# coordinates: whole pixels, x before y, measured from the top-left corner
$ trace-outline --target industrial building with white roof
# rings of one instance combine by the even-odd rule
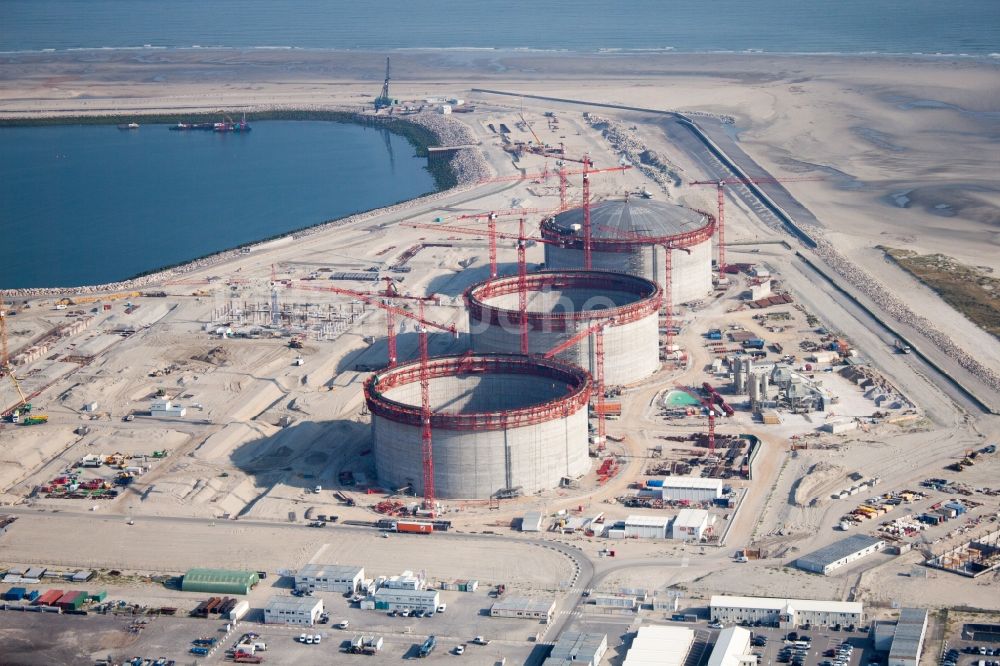
[[[757,661],[755,656],[751,655],[750,645],[751,641],[751,631],[741,627],[727,627],[720,632],[706,666],[756,666]]]
[[[682,509],[674,520],[671,527],[671,535],[674,540],[699,541],[709,533],[711,526],[714,522],[714,517],[708,511],[699,509]]]
[[[624,660],[623,666],[683,666],[691,649],[695,636],[694,631],[687,627],[652,625],[640,627]]]
[[[711,597],[710,608],[712,618],[722,623],[733,624],[758,621],[769,624],[777,624],[784,628],[791,628],[806,624],[822,626],[861,624],[863,619],[863,604],[859,602],[848,602],[758,597],[748,597],[715,595]]]
[[[323,611],[323,600],[315,597],[298,597],[275,595],[270,598],[264,607],[264,624],[288,624],[313,626],[317,622]]]
[[[917,666],[920,660],[927,628],[928,614],[926,609],[903,608],[897,621],[888,657],[888,666]]]
[[[724,485],[723,481],[719,479],[683,477],[665,477],[661,487],[662,499],[666,500],[700,502],[714,500],[722,497]]]
[[[296,589],[311,591],[348,592],[356,592],[364,581],[364,567],[349,565],[338,565],[306,564],[294,576]]]
[[[568,631],[561,634],[547,659],[543,662],[543,666],[560,666],[569,665],[576,666],[585,664],[589,666],[598,666],[608,648],[607,635],[602,633],[592,633]]]
[[[856,561],[866,556],[879,551],[885,547],[885,541],[878,538],[862,534],[855,534],[799,558],[794,562],[797,568],[807,571],[827,575],[839,568]]]

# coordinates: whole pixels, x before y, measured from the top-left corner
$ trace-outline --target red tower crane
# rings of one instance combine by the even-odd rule
[[[418,301],[418,312],[420,324],[418,328],[419,351],[420,363],[419,374],[421,394],[421,410],[422,432],[421,438],[424,500],[423,505],[425,510],[433,517],[436,510],[435,501],[433,455],[433,445],[431,423],[431,409],[429,393],[429,375],[428,364],[429,358],[427,332],[424,323],[424,301]]]
[[[496,220],[500,217],[515,216],[521,216],[536,213],[549,213],[553,211],[534,208],[524,208],[522,209],[511,209],[481,213],[460,215],[457,219],[487,219],[487,232],[489,244],[490,278],[497,278],[497,237]],[[425,228],[438,228],[429,226]]]
[[[725,271],[724,210],[725,187],[731,185],[764,184],[769,184],[789,182],[823,180],[821,176],[803,176],[801,177],[784,177],[780,178],[768,177],[754,177],[750,178],[730,177],[719,180],[711,180],[691,181],[689,185],[714,185],[717,189],[717,195],[718,217],[717,222],[718,244],[718,265],[720,277]]]
[[[567,209],[565,178],[570,175],[584,175],[584,202],[585,214],[589,207],[589,176],[597,174],[612,172],[623,172],[631,169],[632,165],[623,165],[598,169],[593,169],[593,162],[588,155],[579,160],[583,165],[582,169],[567,170],[563,167],[558,172],[561,178],[560,197],[560,205],[559,210]],[[485,184],[499,182],[506,182],[526,180],[537,178],[546,178],[553,173],[546,170],[545,172],[502,176],[480,180],[476,184]]]
[[[396,317],[404,317],[415,321],[420,325],[451,333],[457,336],[457,329],[453,324],[443,325],[427,320],[423,315],[423,303],[428,302],[438,302],[437,296],[427,297],[399,295],[390,278],[385,278],[389,285],[383,293],[367,293],[330,286],[296,283],[290,288],[299,290],[328,292],[352,297],[386,311],[387,329],[388,367],[393,367],[397,364]],[[385,302],[391,299],[408,300],[415,300],[420,304],[419,315],[415,315],[408,311]]]
[[[706,382],[703,385],[704,390],[709,394],[706,399],[694,389],[685,386],[677,385],[678,389],[683,391],[698,401],[708,412],[708,455],[711,456],[715,454],[715,423],[716,413],[715,408],[717,404],[727,415],[732,416],[734,411],[724,400],[718,392]]]
[[[665,272],[664,289],[664,308],[666,317],[667,343],[672,345],[674,324],[673,317],[673,304],[672,285],[673,275],[672,250],[682,251],[690,255],[692,251],[687,247],[688,243],[697,242],[697,237],[692,235],[690,239],[680,238],[667,239],[644,236],[636,232],[623,232],[619,230],[613,230],[617,234],[623,234],[618,238],[662,246],[664,250],[664,268]]]
[[[603,335],[606,327],[614,325],[614,321],[606,322],[596,323],[587,328],[580,331],[543,354],[543,358],[551,358],[568,349],[589,336],[594,335],[594,354],[595,358],[593,395],[595,399],[595,409],[598,419],[598,450],[603,450],[606,438],[606,413],[605,404],[604,357]]]
[[[520,220],[518,235],[493,230],[491,237],[491,249],[495,247],[497,238],[517,240],[518,262],[518,284],[520,337],[521,353],[529,354],[529,344],[527,306],[527,293],[526,242],[533,241],[548,244],[559,245],[563,242],[539,237],[530,237],[525,234],[525,220],[522,216]],[[454,233],[479,235],[483,232],[479,229],[438,224],[408,223],[404,226]],[[491,270],[491,276],[496,278],[496,273]]]

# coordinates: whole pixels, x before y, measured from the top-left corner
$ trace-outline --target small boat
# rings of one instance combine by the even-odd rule
[[[172,131],[187,131],[200,130],[205,131],[214,129],[214,123],[194,123],[178,122],[178,123],[167,128]]]
[[[234,121],[231,117],[227,116],[224,117],[224,121],[215,123],[213,129],[217,132],[235,132],[233,133],[247,132],[251,131],[251,127],[246,121],[245,112],[242,119],[240,122]]]
[[[119,130],[134,130],[140,127],[138,123],[132,122],[130,123],[117,125]]]

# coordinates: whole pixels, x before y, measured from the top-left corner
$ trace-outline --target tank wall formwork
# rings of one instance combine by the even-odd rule
[[[673,304],[678,304],[705,298],[712,290],[712,244],[710,239],[688,247],[690,254],[681,250],[672,250],[673,282],[671,286]],[[592,255],[592,270],[623,272],[655,281],[663,289],[666,285],[665,247],[656,245],[634,245],[615,251],[593,250]],[[546,268],[553,270],[578,270],[584,267],[584,256],[582,248],[546,244],[544,251]]]
[[[629,275],[579,271],[533,273],[528,276],[529,353],[543,355],[580,332],[601,321],[616,321],[604,330],[605,383],[609,385],[630,384],[655,374],[659,367],[658,313],[662,293],[655,283]],[[521,344],[516,277],[504,277],[474,285],[466,292],[472,348],[478,353],[520,353]],[[596,350],[592,334],[556,356],[561,360],[582,367],[594,376],[596,369]]]
[[[479,355],[466,357],[442,357],[431,359],[432,445],[436,496],[444,498],[488,498],[503,489],[521,487],[523,494],[557,487],[562,477],[578,477],[589,470],[587,405],[590,388],[590,378],[581,370],[556,361],[542,361],[502,355]],[[411,363],[372,376],[365,384],[366,399],[372,414],[373,447],[378,478],[383,485],[396,488],[411,484],[417,494],[423,493],[419,363]]]

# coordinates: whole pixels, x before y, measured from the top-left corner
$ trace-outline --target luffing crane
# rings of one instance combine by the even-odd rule
[[[551,358],[571,347],[589,336],[594,335],[594,387],[592,393],[596,398],[595,409],[598,419],[598,450],[604,450],[606,434],[605,385],[603,336],[605,328],[614,325],[614,320],[596,323],[585,329],[578,332],[568,339],[557,345],[544,354],[542,358]]]
[[[704,397],[694,389],[686,386],[677,385],[678,389],[686,393],[699,402],[708,411],[708,455],[711,456],[715,454],[715,422],[716,414],[715,407],[718,405],[728,416],[732,416],[734,411],[724,400],[713,387],[706,382],[703,385],[704,391],[708,393],[708,398]]]
[[[487,234],[489,241],[490,277],[495,279],[498,275],[497,270],[497,235],[496,222],[499,217],[515,216],[521,216],[534,213],[547,213],[552,212],[534,208],[524,208],[520,209],[511,209],[471,214],[460,215],[457,219],[487,219]],[[433,225],[428,225],[420,228],[439,228]]]
[[[690,255],[692,251],[687,247],[684,239],[665,239],[645,236],[636,232],[626,232],[608,229],[617,234],[624,234],[616,237],[620,239],[659,245],[664,248],[664,269],[665,273],[664,288],[664,308],[666,317],[667,341],[668,345],[672,344],[674,327],[673,314],[673,267],[672,254],[673,250],[682,251]]]
[[[729,177],[717,180],[709,180],[691,181],[689,185],[711,185],[717,187],[717,195],[718,217],[717,221],[718,259],[718,267],[720,276],[724,274],[725,270],[724,211],[725,187],[731,185],[766,184],[789,182],[822,180],[824,178],[817,176],[804,176],[800,177],[784,177],[780,178],[768,177],[754,177],[750,178],[734,177]]]
[[[569,170],[562,166],[556,173],[560,176],[561,181],[560,190],[560,211],[567,209],[566,177],[572,175],[584,175],[584,204],[585,210],[589,209],[589,176],[597,174],[612,172],[623,172],[631,169],[632,165],[623,165],[598,169],[594,169],[592,159],[588,155],[579,160],[584,166],[580,169]],[[479,180],[476,184],[484,184],[502,182],[510,182],[535,179],[544,179],[553,174],[547,170],[539,173],[528,173],[496,177]]]
[[[451,333],[457,337],[457,330],[454,324],[444,325],[427,320],[423,315],[423,303],[428,302],[438,302],[438,297],[412,296],[399,294],[390,278],[386,278],[389,285],[384,292],[368,293],[330,286],[322,286],[297,282],[290,288],[300,290],[326,292],[349,296],[386,311],[387,327],[388,367],[393,367],[397,364],[396,317],[403,317],[416,321],[419,325],[432,328]],[[394,306],[387,302],[392,299],[417,301],[420,306],[420,314],[416,315],[404,309]]]

